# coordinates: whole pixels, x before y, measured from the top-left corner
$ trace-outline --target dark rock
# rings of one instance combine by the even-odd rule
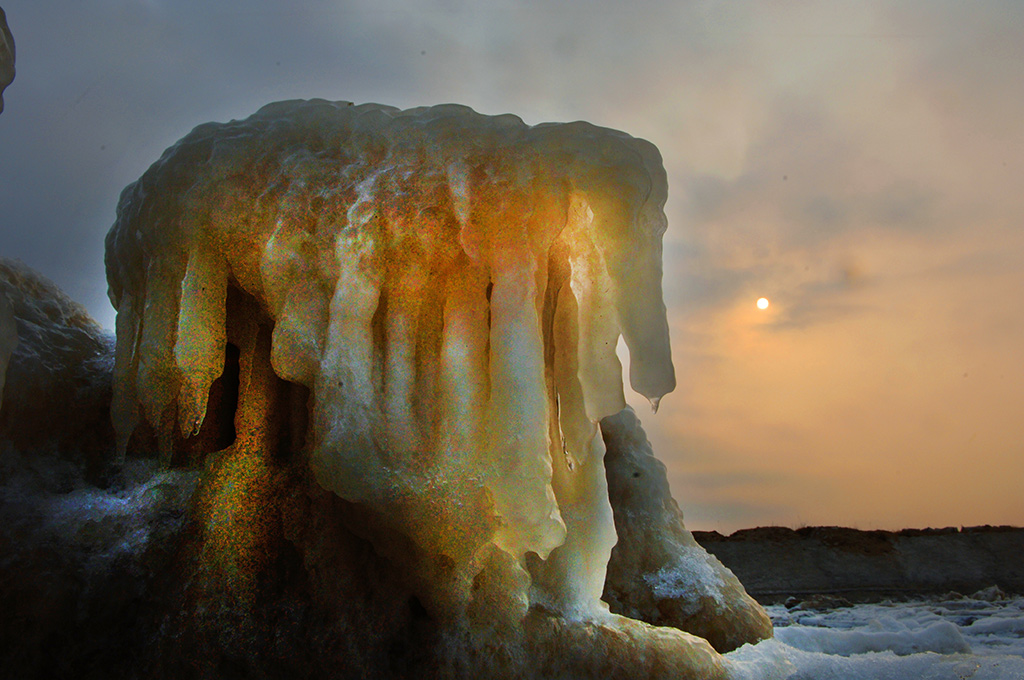
[[[950,591],[973,592],[995,584],[1007,592],[1024,593],[1024,563],[1019,559],[1024,552],[1024,530],[1011,527],[984,527],[957,529],[909,529],[896,532],[866,531],[835,527],[807,527],[796,530],[774,527],[739,531],[725,538],[698,534],[705,547],[736,573],[751,594],[763,603],[784,602],[790,595],[801,599],[812,594],[836,594],[858,602],[913,595],[938,595]]]
[[[3,93],[4,89],[12,83],[15,77],[15,45],[13,36],[8,26],[5,14],[2,8],[0,8],[0,114],[4,110]]]
[[[15,323],[17,340],[7,362],[0,412],[0,442],[33,458],[60,458],[64,464],[36,466],[33,473],[53,491],[67,491],[81,470],[90,481],[96,482],[105,474],[113,441],[113,428],[109,421],[109,410],[112,391],[113,341],[79,304],[71,300],[51,282],[17,261],[0,259],[0,316],[4,316],[4,302],[7,306],[6,316]]]
[[[850,601],[843,597],[829,594],[815,594],[799,601],[797,598],[788,598],[785,604],[787,609],[799,611],[822,611],[835,609],[852,607],[854,605]]]

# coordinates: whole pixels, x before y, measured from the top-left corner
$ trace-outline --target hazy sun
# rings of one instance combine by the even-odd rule
[[[763,297],[758,299],[756,304],[759,309],[763,310],[768,308],[770,303],[767,298]]]

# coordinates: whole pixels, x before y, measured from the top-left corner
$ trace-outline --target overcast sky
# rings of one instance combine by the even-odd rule
[[[17,46],[17,74],[0,117],[0,255],[19,258],[49,276],[111,328],[114,314],[105,297],[102,239],[113,221],[118,194],[168,147],[200,122],[245,117],[270,100],[313,97],[412,106],[458,101],[487,114],[516,113],[529,123],[583,119],[649,139],[661,149],[670,180],[664,280],[679,384],[656,415],[640,412],[691,528],[728,530],[757,525],[843,524],[868,528],[1024,523],[1024,2],[926,0],[785,2],[458,0],[246,1],[146,0],[2,0]],[[762,295],[773,303],[763,312],[754,303]]]

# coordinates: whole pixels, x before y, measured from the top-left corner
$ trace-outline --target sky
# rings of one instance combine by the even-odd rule
[[[733,530],[750,526],[838,524],[862,529],[1024,523],[1024,2],[923,0],[719,1],[368,0],[271,2],[267,0],[2,0],[17,47],[17,78],[5,92],[0,127],[0,256],[18,258],[51,278],[108,328],[114,327],[103,272],[103,237],[113,222],[118,193],[198,123],[244,118],[269,101],[316,97],[408,107],[457,101],[486,114],[515,113],[528,122],[585,120],[650,140],[661,149],[670,182],[663,282],[679,385],[655,414],[633,399],[691,529]]]

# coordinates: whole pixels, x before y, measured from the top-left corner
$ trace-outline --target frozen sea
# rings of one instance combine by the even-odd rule
[[[966,597],[950,596],[905,602],[887,602],[819,610],[788,609],[781,604],[767,608],[775,626],[775,639],[745,646],[726,656],[734,680],[1024,680],[1024,598],[1006,596],[993,589]]]

